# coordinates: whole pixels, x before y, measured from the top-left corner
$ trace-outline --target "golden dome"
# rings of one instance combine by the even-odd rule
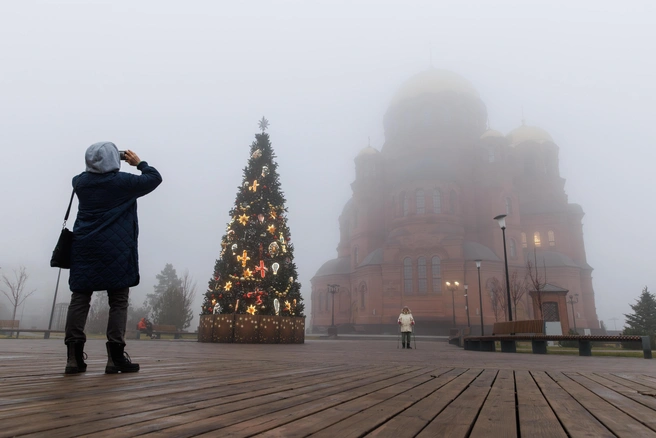
[[[532,141],[537,143],[554,142],[552,138],[548,132],[541,128],[533,126],[522,125],[509,133],[507,136],[511,146],[514,146],[527,141]]]
[[[376,149],[370,146],[368,146],[364,148],[357,154],[356,158],[368,155],[374,155],[379,153],[380,152]]]
[[[496,130],[490,129],[487,130],[487,131],[482,134],[480,138],[482,139],[487,138],[501,138],[505,137],[502,133]]]
[[[446,70],[433,69],[429,69],[414,76],[404,83],[392,98],[391,106],[402,101],[416,97],[423,94],[432,94],[449,91],[471,95],[478,98],[479,94],[469,81],[457,74]]]

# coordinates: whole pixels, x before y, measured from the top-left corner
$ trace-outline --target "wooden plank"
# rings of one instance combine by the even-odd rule
[[[421,400],[391,419],[365,436],[369,437],[386,437],[415,436],[450,403],[460,395],[483,370],[476,370],[469,370],[450,381],[433,393]]]
[[[419,438],[430,438],[447,436],[450,437],[467,437],[472,428],[474,422],[489,392],[497,374],[497,370],[484,370],[474,381],[471,385],[431,421],[417,436]]]
[[[573,397],[569,394],[550,377],[546,372],[540,371],[532,371],[531,374],[537,384],[554,412],[570,437],[611,438],[616,436],[602,424],[586,409]]]
[[[645,386],[653,390],[656,390],[656,382],[650,379],[644,377],[638,374],[617,373],[613,373],[617,376],[631,381]]]
[[[515,378],[517,398],[517,410],[520,432],[520,436],[535,438],[566,438],[567,434],[561,425],[552,409],[528,371],[520,370],[522,371],[515,371]]]
[[[86,434],[107,430],[112,431],[112,427],[121,426],[127,426],[147,420],[163,423],[162,418],[173,415],[181,415],[201,409],[225,405],[236,406],[254,404],[253,399],[263,403],[269,400],[279,399],[281,393],[294,389],[301,390],[305,387],[313,388],[317,381],[333,383],[343,381],[357,380],[364,376],[377,375],[367,370],[358,370],[357,373],[344,373],[327,376],[323,375],[309,378],[307,383],[295,377],[283,382],[287,385],[276,384],[273,388],[261,389],[262,383],[257,381],[246,387],[238,385],[231,391],[229,387],[215,387],[205,394],[189,392],[180,397],[171,396],[159,404],[155,403],[153,409],[146,405],[125,407],[133,397],[128,393],[122,393],[123,400],[115,399],[118,409],[111,411],[94,413],[93,421],[88,421],[83,424],[74,424],[64,427],[51,431],[49,436],[53,437],[60,436],[64,437],[82,433]],[[55,424],[39,425],[22,421],[19,426],[23,428],[30,427],[32,431],[45,427],[54,428]],[[79,411],[80,416],[91,411],[87,409]],[[194,401],[189,405],[189,398]],[[385,376],[384,372],[378,374]],[[26,433],[21,429],[21,433]]]
[[[254,421],[239,424],[220,430],[222,435],[229,435],[249,436],[260,433],[284,423],[290,426],[287,431],[293,436],[305,436],[320,430],[319,434],[312,434],[312,436],[335,437],[345,438],[349,436],[360,436],[359,431],[349,430],[353,422],[342,422],[341,420],[350,419],[354,416],[375,407],[377,412],[380,405],[398,396],[414,391],[419,387],[434,380],[433,375],[438,375],[446,370],[427,370],[427,373],[415,377],[357,397],[318,411],[311,415],[304,415],[302,421],[291,424],[290,421],[300,416],[298,412],[290,412],[291,415],[277,416],[269,421],[264,422],[259,418]],[[362,428],[364,424],[357,424],[357,427]]]
[[[611,381],[641,393],[652,391],[652,389],[639,383],[632,381],[632,380],[619,377],[611,373],[595,373],[596,375],[604,378]]]
[[[334,407],[286,424],[263,433],[262,436],[274,436],[297,437],[306,436],[310,434],[314,437],[338,437],[342,438],[359,437],[373,429],[437,390],[466,371],[466,369],[446,369],[436,371],[430,375],[430,379],[421,384],[407,390],[398,385],[392,389],[397,393],[386,400],[382,400],[381,392],[371,394],[348,403],[338,405]]]
[[[577,383],[560,372],[547,372],[547,374],[563,388],[568,393],[573,397],[587,410],[594,413],[595,418],[597,419],[613,433],[617,436],[622,437],[656,437],[656,433],[612,405],[605,400],[595,395],[589,390]]]
[[[157,388],[139,392],[139,397],[126,397],[125,393],[116,393],[112,395],[109,391],[103,398],[101,393],[93,396],[93,398],[85,397],[78,399],[77,395],[69,402],[62,404],[60,399],[57,405],[48,407],[38,406],[36,412],[29,415],[37,414],[41,410],[41,416],[52,417],[56,420],[49,421],[48,427],[60,426],[58,423],[69,424],[68,414],[73,410],[82,414],[88,411],[98,404],[97,400],[104,401],[109,407],[94,415],[94,420],[115,416],[119,416],[136,411],[146,412],[171,405],[173,399],[180,404],[191,402],[199,402],[216,398],[219,392],[225,398],[233,394],[233,398],[244,398],[251,397],[252,390],[257,390],[261,393],[269,392],[274,393],[280,390],[280,385],[262,383],[256,380],[244,383],[237,381],[232,384],[226,379],[225,385],[199,389],[198,387],[186,385],[176,388],[174,393],[169,388],[163,391]],[[3,421],[3,426],[9,428],[14,422],[23,427],[45,427],[22,416],[14,416]],[[299,386],[298,376],[280,380],[280,383],[288,383],[291,388]],[[144,403],[142,397],[147,397],[148,403]],[[317,371],[310,373],[309,377],[315,375]]]
[[[562,436],[564,430],[571,436],[612,436],[611,430],[595,417],[615,416],[617,423],[630,421],[641,426],[653,425],[650,413],[656,410],[655,390],[656,372],[650,362],[639,359],[536,357],[532,355],[505,355],[465,352],[441,342],[427,343],[425,350],[396,350],[396,341],[320,341],[309,339],[302,345],[240,344],[217,344],[167,340],[131,342],[128,350],[143,369],[138,373],[112,376],[104,374],[105,341],[91,339],[87,344],[89,370],[83,374],[64,377],[65,349],[61,340],[0,340],[0,436],[131,436],[149,433],[156,436],[240,436],[244,435],[285,436],[354,436],[401,437],[431,434],[431,429],[439,422],[447,434],[476,436],[482,429],[493,435],[508,434],[493,430],[497,426],[512,426],[511,413],[506,413],[512,391],[505,376],[515,375],[517,433],[523,436]],[[461,414],[468,422],[451,421],[446,414],[457,409],[460,403],[472,407],[474,414]],[[470,364],[483,360],[488,372],[497,373],[493,381],[483,382],[481,369],[469,369]],[[436,359],[450,367],[436,369]],[[550,383],[540,385],[540,375]],[[550,377],[549,371],[562,373]],[[629,435],[623,429],[617,435]]]
[[[565,373],[565,375],[618,409],[656,432],[656,411],[637,402],[622,394],[617,392],[612,389],[602,385],[577,373]]]
[[[207,407],[203,406],[177,414],[169,412],[158,418],[138,418],[134,424],[118,427],[125,418],[112,419],[97,436],[115,436],[114,434],[129,436],[144,434],[152,436],[193,436],[212,431],[255,418],[266,416],[276,417],[285,409],[294,412],[304,409],[308,409],[316,404],[323,405],[327,396],[337,404],[344,399],[357,397],[361,391],[367,392],[391,385],[400,380],[407,380],[418,374],[425,374],[425,368],[410,372],[404,367],[396,370],[391,367],[378,373],[368,373],[366,377],[355,380],[351,378],[340,379],[339,384],[320,381],[312,385],[260,397],[254,397],[239,402]]]
[[[517,424],[514,374],[512,370],[500,370],[495,380],[491,390],[476,420],[470,437],[473,438],[496,436],[508,438],[512,438],[517,437]]]
[[[656,397],[649,395],[644,395],[643,391],[632,389],[607,378],[608,375],[603,376],[593,373],[584,373],[583,375],[587,378],[594,381],[619,393],[656,411]]]

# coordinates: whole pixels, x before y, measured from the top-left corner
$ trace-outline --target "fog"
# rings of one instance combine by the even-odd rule
[[[546,129],[560,148],[560,168],[570,202],[582,204],[587,261],[592,267],[598,317],[611,329],[623,327],[624,317],[645,285],[656,288],[651,252],[655,242],[652,224],[654,194],[656,71],[656,4],[652,1],[364,1],[15,1],[0,2],[0,262],[0,275],[25,265],[30,276],[26,289],[37,291],[18,312],[24,326],[47,324],[58,272],[48,265],[70,194],[72,177],[84,170],[84,150],[95,141],[112,141],[121,149],[131,149],[161,172],[164,182],[155,192],[139,200],[141,284],[132,290],[133,304],[141,304],[167,262],[181,273],[187,268],[198,283],[195,313],[199,313],[203,293],[220,251],[220,244],[260,117],[266,116],[289,212],[287,216],[308,315],[311,278],[323,262],[337,255],[338,217],[350,195],[354,172],[353,158],[368,142],[379,151],[384,142],[382,119],[393,94],[406,79],[431,66],[452,71],[470,80],[487,106],[491,128],[507,133],[522,122]],[[67,271],[63,273],[57,302],[68,302]],[[9,311],[9,302],[0,295],[0,313]]]

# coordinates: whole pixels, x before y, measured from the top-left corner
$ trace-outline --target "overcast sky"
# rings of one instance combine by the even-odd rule
[[[379,150],[384,142],[382,119],[392,95],[406,79],[430,67],[445,68],[468,78],[487,106],[491,127],[506,133],[520,125],[523,113],[527,123],[547,129],[560,148],[560,165],[570,202],[581,204],[586,214],[583,220],[588,263],[592,266],[598,316],[610,329],[623,327],[624,317],[646,284],[655,292],[653,165],[656,161],[656,34],[654,1],[339,1],[0,1],[0,201],[0,273],[9,274],[23,264],[31,275],[27,288],[38,290],[27,302],[23,316],[49,315],[58,270],[48,267],[71,190],[71,177],[84,170],[84,150],[95,141],[113,141],[121,149],[131,149],[161,172],[164,182],[155,192],[139,200],[141,285],[133,289],[133,300],[139,305],[167,262],[181,273],[187,268],[198,283],[197,313],[216,258],[259,119],[266,115],[289,211],[289,221],[303,295],[309,299],[311,278],[322,263],[336,255],[339,213],[350,196],[355,154],[369,141]],[[68,302],[67,271],[62,279],[58,302]]]

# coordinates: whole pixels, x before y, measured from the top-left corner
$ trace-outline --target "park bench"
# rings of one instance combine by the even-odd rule
[[[20,321],[18,320],[0,320],[0,330],[11,330],[18,329]]]
[[[157,339],[161,339],[161,334],[173,334],[175,339],[180,339],[181,335],[181,332],[177,330],[176,325],[169,325],[153,324],[153,336]]]
[[[16,329],[15,331],[16,335],[16,339],[18,339],[20,333],[43,333],[44,335],[43,339],[49,339],[51,333],[58,333],[63,334],[66,332],[63,330],[58,330],[38,329]]]
[[[579,356],[591,356],[592,342],[635,343],[641,343],[644,359],[652,359],[652,354],[650,340],[648,336],[621,335],[617,336],[607,335],[544,335],[544,320],[525,320],[494,323],[493,334],[489,336],[469,336],[464,338],[464,346],[465,350],[486,351],[496,351],[496,342],[500,342],[502,352],[516,352],[516,341],[530,341],[533,354],[547,354],[547,342],[574,341],[578,343],[579,351]]]
[[[464,328],[453,328],[449,329],[449,333],[448,342],[451,345],[455,345],[459,347],[463,347],[465,338],[470,335],[471,331],[472,330],[468,327]]]

